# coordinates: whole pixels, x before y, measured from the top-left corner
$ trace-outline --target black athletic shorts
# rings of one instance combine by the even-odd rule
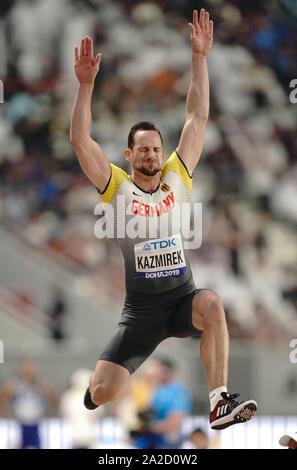
[[[167,295],[141,295],[137,298],[133,297],[133,302],[126,296],[124,307],[115,333],[101,355],[99,359],[116,363],[126,368],[132,374],[153,352],[158,345],[164,340],[170,337],[184,338],[192,336],[201,336],[202,332],[194,327],[192,323],[192,300],[195,294],[205,289],[196,289],[177,299],[169,300]]]

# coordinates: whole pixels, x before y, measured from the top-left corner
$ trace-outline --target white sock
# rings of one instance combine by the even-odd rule
[[[220,399],[222,398],[221,395],[222,392],[226,392],[227,394],[227,387],[223,386],[222,386],[215,389],[209,393],[210,405],[210,410],[212,411]]]

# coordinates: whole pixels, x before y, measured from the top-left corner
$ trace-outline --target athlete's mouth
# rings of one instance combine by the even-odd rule
[[[144,160],[143,163],[148,164],[158,164],[158,161],[156,160]]]

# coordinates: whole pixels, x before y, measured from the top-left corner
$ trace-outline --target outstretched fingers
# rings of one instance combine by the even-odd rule
[[[99,52],[96,56],[95,60],[95,64],[96,66],[100,64],[102,54],[100,53]]]
[[[93,57],[93,39],[91,38],[89,38],[90,55],[92,59]]]
[[[209,24],[210,28],[209,26],[209,30],[212,36],[213,33],[213,22],[214,21],[210,20]]]
[[[198,11],[196,10],[194,10],[193,15],[193,23],[194,27],[196,30],[199,29],[198,15]]]
[[[207,12],[205,12],[204,17],[204,29],[208,30],[209,28],[209,13]]]
[[[75,61],[78,61],[80,58],[85,57],[90,58],[93,66],[95,64],[98,65],[100,64],[102,54],[98,53],[94,59],[93,54],[93,41],[91,37],[87,36],[85,36],[81,41],[80,50],[80,52],[78,47],[75,47]]]
[[[87,56],[89,55],[89,39],[86,35],[85,40],[84,55]]]
[[[205,21],[205,9],[201,9],[200,11],[199,24],[200,28],[203,29],[204,29]]]
[[[80,57],[84,56],[88,56],[93,57],[93,43],[92,39],[88,36],[86,36],[81,40],[80,51]]]
[[[84,37],[81,41],[80,50],[80,57],[84,56],[85,44],[85,39]]]
[[[93,58],[93,39],[88,36],[86,37],[85,50],[85,55],[89,57]]]
[[[213,31],[213,21],[209,19],[209,13],[202,8],[200,11],[199,20],[198,17],[198,11],[196,10],[193,11],[193,26],[195,31],[197,32],[201,30],[207,31],[212,33]],[[191,34],[193,34],[193,29],[190,25],[192,23],[188,23],[191,29]]]
[[[189,23],[188,24],[190,28],[190,34],[191,38],[193,37],[195,33],[195,29],[193,25],[194,24]]]

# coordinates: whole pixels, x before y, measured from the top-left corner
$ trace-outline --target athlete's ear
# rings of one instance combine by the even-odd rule
[[[132,150],[130,148],[126,148],[124,151],[124,157],[127,159],[125,160],[131,161],[132,155]]]

